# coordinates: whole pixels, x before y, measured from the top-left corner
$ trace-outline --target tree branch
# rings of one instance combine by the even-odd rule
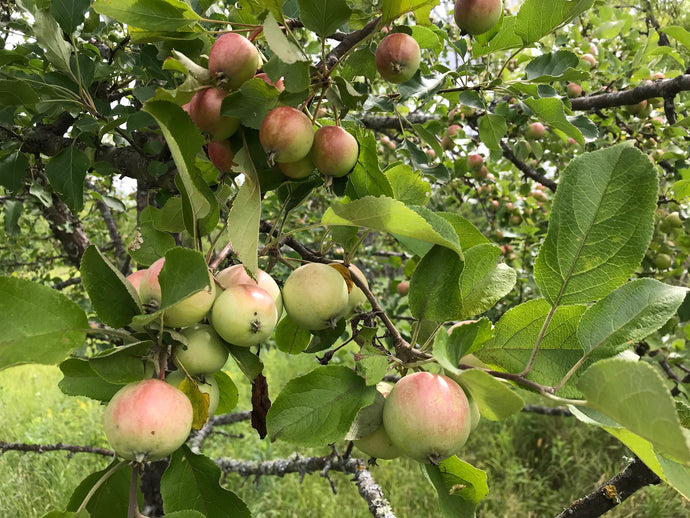
[[[514,164],[524,175],[542,184],[553,192],[555,192],[557,187],[557,183],[551,179],[547,178],[528,165],[524,161],[519,160],[507,143],[501,140],[500,144],[504,157]]]
[[[651,83],[641,85],[637,87],[622,91],[576,98],[571,100],[572,109],[576,111],[592,110],[604,108],[609,108],[636,104],[644,100],[658,97],[671,98],[680,92],[690,90],[690,74],[684,74],[672,79],[658,80]]]
[[[88,446],[73,445],[61,443],[51,444],[38,444],[16,443],[11,443],[0,441],[0,454],[10,451],[32,452],[41,454],[50,451],[67,451],[73,453],[88,453],[111,457],[115,455],[114,451],[107,449]]]

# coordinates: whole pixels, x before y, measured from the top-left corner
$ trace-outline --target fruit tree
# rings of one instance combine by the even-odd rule
[[[561,503],[562,516],[599,516],[650,484],[666,483],[683,499],[690,497],[690,300],[687,290],[690,242],[690,163],[687,159],[690,46],[689,1],[497,0],[19,0],[0,3],[0,370],[24,363],[58,365],[62,393],[107,404],[103,426],[93,432],[109,444],[110,461],[76,487],[69,504],[46,517],[116,516],[249,517],[253,507],[221,480],[221,473],[345,472],[353,480],[373,516],[396,516],[376,478],[377,463],[414,462],[420,469],[420,488],[438,496],[439,515],[469,517],[482,513],[493,475],[467,461],[465,443],[491,421],[514,419],[523,410],[570,417],[574,426],[603,429],[629,449],[629,465],[597,488],[570,487],[578,501]],[[285,459],[280,470],[204,456],[204,439],[239,405],[248,408],[257,442],[328,448],[328,455]],[[284,359],[310,358],[310,370],[278,383],[263,370],[275,351]],[[238,401],[238,380],[223,369],[229,364],[245,377],[252,394]],[[30,448],[0,436],[2,450]]]

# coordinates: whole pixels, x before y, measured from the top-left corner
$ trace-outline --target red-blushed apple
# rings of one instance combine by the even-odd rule
[[[567,96],[570,98],[576,98],[581,96],[583,91],[582,88],[579,84],[571,82],[567,84],[566,89]]]
[[[639,115],[644,112],[647,107],[648,103],[646,99],[644,99],[639,102],[635,104],[623,106],[627,113],[634,115]]]
[[[311,152],[301,159],[295,162],[278,162],[276,165],[283,175],[293,179],[302,179],[307,177],[315,170],[315,166],[311,158]]]
[[[147,272],[147,269],[140,269],[128,275],[126,279],[130,282],[138,293],[140,284]]]
[[[267,154],[269,164],[284,162],[296,162],[309,154],[314,140],[314,133],[310,119],[306,114],[292,107],[286,106],[280,106],[271,110],[265,117],[260,127],[259,134],[260,143]]]
[[[310,330],[321,330],[335,327],[338,320],[347,314],[349,306],[349,296],[346,282],[342,275],[334,268],[322,263],[307,263],[293,271],[287,279],[283,287],[283,303],[286,311],[292,321],[300,327]]]
[[[370,434],[362,438],[353,441],[355,447],[364,453],[374,458],[387,460],[396,458],[401,456],[402,452],[392,442],[382,423],[378,428]],[[377,383],[377,390],[386,398],[392,389],[392,384],[384,382]]]
[[[282,77],[275,83],[270,79],[266,73],[262,72],[255,75],[256,78],[259,78],[263,80],[268,84],[275,87],[276,88],[280,91],[284,91],[285,90],[284,81]]]
[[[408,295],[409,291],[409,282],[407,281],[400,281],[396,287],[396,290],[399,295],[404,296]]]
[[[231,286],[220,294],[213,305],[211,316],[212,325],[218,334],[225,340],[234,345],[242,347],[250,347],[266,340],[272,333],[276,326],[278,319],[278,313],[273,297],[265,290],[254,284],[240,284]]]
[[[486,32],[493,28],[498,22],[502,14],[503,6],[502,0],[456,0],[454,8],[454,19],[459,28],[471,35],[478,35]]]
[[[588,63],[591,69],[597,65],[597,61],[595,56],[590,53],[586,53],[581,56],[581,59]]]
[[[113,450],[122,458],[139,462],[146,462],[160,460],[179,448],[186,440],[191,430],[193,418],[193,408],[187,396],[175,387],[156,377],[126,385],[115,394],[107,405],[104,415],[104,431]]]
[[[208,156],[210,160],[221,173],[229,173],[233,172],[233,168],[238,166],[234,162],[234,154],[228,141],[224,140],[220,141],[213,141],[209,142],[207,150]]]
[[[255,75],[256,71],[261,65],[261,59],[255,46],[245,37],[236,33],[227,33],[220,36],[212,45],[209,53],[208,68],[211,75],[219,80],[224,89],[236,89]]]
[[[221,105],[228,92],[218,88],[207,88],[196,93],[190,102],[190,106],[189,115],[196,126],[202,131],[208,134],[212,140],[223,140],[228,138],[236,132],[240,126],[240,120],[235,117],[227,117],[221,115]]]
[[[462,127],[456,124],[451,124],[448,128],[445,135],[442,139],[441,144],[444,149],[449,150],[454,147],[454,143],[453,139],[457,136],[459,132],[462,132]]]
[[[390,34],[383,39],[376,49],[375,58],[375,64],[380,75],[389,82],[397,84],[407,81],[415,74],[419,67],[421,59],[421,51],[418,43],[413,37],[404,33],[399,32]]]
[[[214,373],[221,369],[225,364],[229,356],[229,352],[212,326],[207,324],[196,324],[181,329],[180,334],[186,338],[187,344],[175,345],[173,349],[175,362],[182,365],[187,373],[191,376]]]
[[[259,268],[256,281],[248,274],[242,264],[236,264],[224,269],[215,275],[216,280],[224,290],[234,285],[243,284],[257,285],[265,290],[274,300],[279,318],[282,313],[283,308],[281,291],[276,281],[266,272]]]
[[[216,291],[216,287],[212,277],[209,272],[209,285],[204,289],[191,295],[165,310],[163,318],[164,325],[171,327],[186,327],[200,322],[206,315],[214,303]],[[161,290],[158,278],[160,272],[165,262],[165,258],[160,258],[147,268],[147,273],[141,281],[139,292],[141,302],[156,309],[160,306],[161,298]]]
[[[484,164],[484,160],[482,156],[478,154],[473,154],[468,157],[467,162],[468,168],[472,171],[477,171],[481,169]]]
[[[464,392],[456,382],[447,376],[425,372],[415,372],[404,377],[397,382],[388,396],[384,405],[383,416],[383,424],[391,440],[406,456],[423,463],[437,463],[457,453],[467,440],[471,427],[471,419],[469,403]]]
[[[211,375],[206,375],[203,380],[195,377],[193,380],[196,384],[200,392],[210,395],[209,396],[208,418],[212,417],[216,413],[220,398],[220,392],[218,384],[214,377]],[[179,388],[179,386],[186,377],[183,371],[179,370],[175,370],[166,375],[165,381],[177,388]]]
[[[483,180],[488,178],[490,173],[489,173],[488,169],[484,164],[478,169],[472,170],[471,173],[473,177],[477,180]],[[491,185],[482,186],[487,193],[492,191]]]
[[[329,176],[340,177],[347,175],[356,165],[359,154],[359,145],[354,136],[340,126],[323,126],[316,131],[314,135],[313,145],[311,149],[311,159],[318,170],[322,173]]]
[[[525,138],[532,140],[536,140],[540,139],[544,136],[545,132],[545,128],[542,123],[538,122],[534,122],[529,125],[525,131]]]

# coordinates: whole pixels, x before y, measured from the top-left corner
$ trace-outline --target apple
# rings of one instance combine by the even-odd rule
[[[228,138],[236,132],[240,126],[240,120],[235,117],[227,117],[221,115],[221,106],[224,98],[228,95],[227,91],[217,88],[207,88],[196,93],[190,102],[189,115],[196,126],[205,133],[209,134],[212,140],[223,140]]]
[[[301,159],[295,162],[278,162],[276,165],[283,175],[293,179],[302,179],[307,177],[314,171],[315,167],[310,153]]]
[[[309,330],[321,330],[335,327],[337,321],[348,313],[349,303],[349,296],[346,282],[342,275],[334,268],[322,263],[307,263],[294,270],[287,279],[283,287],[283,301],[285,309],[291,320],[299,326]]]
[[[483,165],[477,170],[472,170],[472,176],[477,180],[483,180],[488,178],[489,176],[488,168]],[[490,185],[484,185],[486,192],[490,192],[492,190]]]
[[[256,281],[249,275],[242,264],[237,264],[229,267],[216,274],[216,280],[224,290],[235,285],[244,284],[257,285],[266,291],[274,300],[279,318],[282,313],[283,308],[282,299],[280,288],[274,279],[266,272],[259,268]]]
[[[376,459],[393,459],[401,456],[402,452],[392,442],[383,424],[382,424],[371,433],[362,438],[353,441],[354,446],[364,453]],[[377,384],[377,390],[385,399],[392,389],[393,385],[389,383],[381,382]]]
[[[381,41],[376,50],[375,57],[375,61],[376,67],[380,75],[389,82],[397,84],[407,81],[415,74],[419,67],[421,59],[421,51],[418,43],[413,37],[405,33],[397,32],[388,35]]]
[[[666,221],[670,227],[676,228],[680,228],[683,226],[683,222],[678,212],[670,212],[664,219],[664,221]]]
[[[104,428],[105,434],[112,448],[122,458],[138,462],[146,462],[160,460],[179,448],[186,440],[191,430],[193,419],[192,405],[186,395],[178,389],[162,380],[155,378],[127,384],[114,395],[106,407],[104,415]]]
[[[214,165],[217,168],[223,173],[231,173],[234,167],[238,167],[234,162],[234,154],[230,146],[229,142],[225,140],[219,141],[214,141],[209,142],[207,149],[208,156],[210,160]]]
[[[200,392],[209,395],[208,418],[212,417],[216,412],[220,399],[220,390],[217,382],[211,374],[204,377],[203,381],[197,378],[193,378],[193,380]],[[175,387],[179,388],[179,386],[186,377],[183,371],[179,370],[175,370],[166,375],[166,382]]]
[[[314,139],[314,133],[310,119],[306,114],[292,107],[286,106],[280,106],[270,110],[262,122],[259,132],[260,143],[267,154],[269,164],[284,162],[295,162],[307,156],[311,150]]]
[[[648,103],[646,99],[643,100],[635,104],[630,105],[626,105],[624,108],[627,113],[634,115],[639,115],[644,112],[647,107]]]
[[[402,296],[406,296],[409,292],[409,282],[407,281],[400,281],[396,287],[396,289],[397,293]]]
[[[425,372],[415,372],[404,377],[397,382],[386,399],[383,412],[383,424],[391,440],[406,456],[423,463],[437,463],[455,454],[466,442],[471,429],[471,415],[468,400],[464,392],[456,382],[447,376]]]
[[[444,149],[449,150],[454,147],[454,143],[453,138],[457,136],[462,132],[462,127],[456,124],[451,124],[448,128],[445,135],[442,139],[441,144]]]
[[[456,0],[454,8],[454,19],[459,28],[471,35],[478,35],[487,32],[497,24],[501,17],[503,9],[503,4],[502,0]]]
[[[236,33],[227,33],[220,36],[212,45],[209,53],[208,66],[209,71],[213,77],[219,79],[222,87],[229,90],[238,88],[245,82],[254,76],[257,70],[261,65],[261,59],[255,46],[245,37]]]
[[[582,88],[579,84],[571,82],[567,84],[566,89],[567,96],[570,98],[576,98],[581,96],[583,91]]]
[[[213,305],[215,299],[216,289],[215,283],[209,272],[209,285],[204,289],[191,295],[165,310],[163,317],[164,325],[171,327],[185,327],[200,322],[206,315]],[[141,302],[146,305],[152,306],[157,309],[160,305],[161,299],[161,290],[158,278],[160,272],[164,264],[165,258],[160,258],[150,266],[140,284],[139,291]]]
[[[242,347],[250,347],[266,340],[272,333],[278,321],[278,312],[273,298],[267,291],[255,284],[237,284],[229,287],[220,294],[213,305],[211,316],[212,325],[218,334],[225,340],[234,345]]]
[[[275,83],[272,81],[270,79],[266,73],[262,72],[263,73],[256,74],[255,77],[263,80],[268,84],[275,87],[276,88],[280,91],[284,91],[285,90],[284,81],[282,77]]]
[[[147,269],[140,269],[130,274],[126,278],[132,285],[137,292],[139,291],[139,287],[141,283],[147,272]]]
[[[597,61],[595,56],[590,53],[586,53],[581,56],[581,59],[588,63],[590,67],[594,67],[597,65]]]
[[[342,177],[348,174],[356,165],[359,154],[359,145],[354,136],[340,126],[328,125],[330,126],[323,126],[315,132],[313,140],[313,145],[311,149],[311,159],[318,170],[325,175],[337,177]]]
[[[189,375],[211,374],[221,369],[225,364],[229,356],[229,352],[212,326],[205,324],[196,324],[182,329],[179,333],[187,339],[187,345],[181,344],[175,345],[173,349],[176,364],[181,364]]]
[[[367,302],[367,298],[363,290],[353,283],[352,288],[348,295],[348,314],[350,314],[362,306]],[[353,264],[349,264],[349,270],[351,277],[355,276],[368,288],[369,286],[366,278],[361,270]]]
[[[540,139],[544,136],[545,132],[545,128],[542,123],[538,122],[534,122],[528,126],[525,132],[525,138],[532,140],[536,140]]]
[[[664,253],[660,253],[655,256],[653,261],[655,265],[658,269],[666,269],[670,268],[673,264],[673,258],[668,254]]]
[[[482,167],[484,165],[484,161],[482,156],[478,154],[473,154],[468,157],[467,162],[468,167],[472,171],[479,171]]]

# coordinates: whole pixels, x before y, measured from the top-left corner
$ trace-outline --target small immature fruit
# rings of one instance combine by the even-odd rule
[[[309,330],[321,330],[335,327],[338,320],[347,314],[349,306],[349,297],[346,283],[343,277],[336,269],[321,263],[308,263],[294,270],[287,279],[283,287],[283,301],[285,309],[291,320],[299,326]]]
[[[314,136],[313,146],[311,150],[311,159],[318,170],[323,174],[336,177],[341,177],[347,175],[354,167],[357,162],[359,154],[359,146],[357,140],[347,131],[339,126],[323,126],[317,130]]]
[[[566,92],[568,97],[571,98],[576,98],[581,96],[582,94],[582,88],[579,84],[575,83],[568,83],[566,87]]]
[[[673,264],[673,258],[669,254],[663,253],[659,253],[654,258],[654,262],[655,266],[659,269],[666,269],[670,268]]]
[[[193,415],[192,405],[186,395],[171,385],[159,379],[153,378],[126,385],[116,393],[106,407],[104,415],[104,431],[113,450],[124,459],[140,462],[147,462],[162,459],[180,447],[186,440],[191,430]]]
[[[204,289],[191,295],[165,310],[163,320],[165,325],[171,327],[185,327],[200,322],[206,315],[214,303],[216,291],[215,283],[209,272],[209,285]],[[161,298],[161,290],[158,278],[160,272],[164,264],[165,258],[160,258],[149,267],[146,275],[142,280],[139,290],[141,301],[144,304],[156,307],[160,306]]]
[[[278,314],[273,297],[265,290],[256,285],[244,284],[232,285],[220,294],[213,305],[211,320],[213,327],[222,338],[233,345],[244,347],[250,347],[266,340],[272,333],[278,321]]]
[[[228,138],[236,132],[240,126],[240,119],[233,117],[221,116],[221,105],[228,92],[224,90],[216,88],[207,88],[196,93],[190,102],[189,113],[190,117],[196,126],[205,133],[209,134],[212,140],[223,140]]]
[[[415,74],[419,67],[421,59],[421,51],[418,43],[412,36],[399,32],[390,34],[383,39],[376,49],[375,58],[376,67],[380,75],[389,82],[397,84],[407,81]]]
[[[393,444],[383,424],[381,424],[377,429],[370,434],[362,438],[353,441],[355,447],[364,453],[376,459],[393,459],[401,456],[402,452]],[[392,389],[392,385],[389,383],[381,382],[377,384],[377,390],[386,398]]]
[[[209,396],[208,418],[212,417],[216,412],[220,399],[220,390],[217,382],[212,375],[208,375],[203,378],[205,379],[194,378],[194,382],[196,383],[200,392],[210,395]],[[183,371],[177,370],[166,375],[166,382],[178,388],[180,384],[186,377]]]
[[[585,61],[589,64],[590,68],[594,67],[597,65],[597,61],[595,56],[590,53],[586,53],[581,56],[581,59]]]
[[[280,288],[274,279],[266,272],[259,269],[257,273],[257,277],[256,281],[248,274],[242,264],[237,264],[227,268],[216,274],[216,279],[222,288],[225,289],[235,285],[244,284],[257,285],[265,290],[274,299],[279,317],[282,313],[283,306]]]
[[[647,100],[643,98],[643,100],[635,104],[625,106],[625,110],[630,114],[637,115],[643,113],[648,104]]]
[[[535,123],[530,124],[525,132],[525,138],[532,140],[536,140],[540,139],[544,136],[545,132],[545,128],[542,123],[538,122],[533,122]]]
[[[402,378],[393,388],[385,403],[383,413],[383,424],[392,442],[407,456],[419,462],[428,462],[437,463],[455,454],[465,443],[471,430],[471,417],[468,399],[458,384],[446,376],[425,372],[416,372]]]
[[[255,46],[245,37],[236,33],[226,33],[219,37],[213,44],[209,53],[208,69],[212,76],[220,79],[223,87],[229,90],[238,88],[246,81],[253,77],[261,64],[260,56]]]
[[[211,141],[208,145],[207,151],[210,161],[218,168],[221,173],[231,173],[233,168],[238,166],[234,162],[234,154],[228,141],[223,140],[221,141]]]
[[[314,133],[310,119],[303,112],[288,106],[280,106],[270,110],[262,122],[259,132],[259,138],[264,151],[268,154],[269,164],[284,162],[296,162],[309,154],[314,140]]]
[[[211,374],[221,369],[225,364],[229,356],[229,352],[212,326],[205,324],[196,324],[182,329],[180,333],[187,339],[188,345],[179,344],[174,347],[174,356],[176,363],[181,364],[190,376]]]
[[[468,157],[467,162],[468,167],[472,171],[479,171],[484,164],[484,161],[482,156],[478,154],[473,154]]]
[[[674,228],[680,228],[683,226],[683,222],[678,212],[675,211],[668,214],[663,220],[670,226]]]
[[[402,296],[406,296],[409,292],[409,282],[407,281],[402,281],[396,286],[396,290],[398,294]]]
[[[478,35],[487,32],[495,26],[501,17],[503,7],[502,0],[456,0],[454,8],[454,18],[459,28],[471,35]]]

